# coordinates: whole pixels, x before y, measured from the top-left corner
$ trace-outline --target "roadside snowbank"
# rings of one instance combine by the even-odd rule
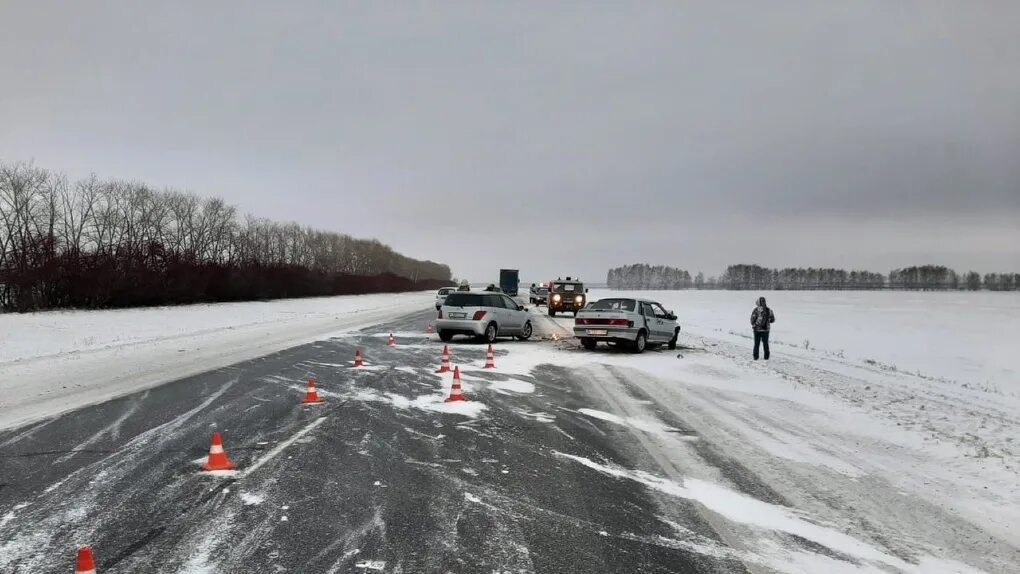
[[[9,428],[187,376],[247,360],[344,331],[355,330],[427,308],[434,300],[431,292],[400,294],[385,294],[102,311],[64,311],[0,316],[0,429]]]

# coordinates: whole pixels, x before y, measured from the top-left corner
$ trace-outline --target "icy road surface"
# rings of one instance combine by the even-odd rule
[[[483,371],[485,347],[473,344],[451,344],[470,404],[444,405],[452,378],[435,374],[442,344],[422,334],[433,313],[419,312],[394,321],[320,340],[0,432],[0,573],[67,572],[77,545],[92,544],[100,573],[305,572],[586,572],[706,573],[711,572],[1015,572],[1020,560],[1020,497],[1013,441],[1019,420],[1009,401],[871,365],[822,354],[792,354],[776,347],[773,362],[753,363],[739,341],[683,336],[684,349],[634,356],[605,349],[589,354],[570,341],[499,342],[495,371]],[[219,431],[237,471],[214,477],[199,472],[213,431]],[[534,314],[538,335],[569,335],[572,320]],[[309,376],[315,376],[324,406],[299,407]],[[356,348],[364,349],[368,368],[356,371],[349,367]],[[961,437],[957,421],[972,420],[975,439]],[[390,332],[397,336],[397,348],[385,347]]]

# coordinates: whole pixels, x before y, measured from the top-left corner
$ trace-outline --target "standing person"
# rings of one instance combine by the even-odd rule
[[[756,308],[752,311],[751,318],[751,324],[754,331],[754,343],[753,356],[754,360],[759,360],[759,343],[764,347],[764,360],[770,360],[769,340],[770,325],[775,322],[775,316],[772,310],[768,308],[764,297],[759,297]]]

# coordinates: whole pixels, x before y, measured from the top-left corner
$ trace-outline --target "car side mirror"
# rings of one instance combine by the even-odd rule
[[[585,290],[585,293],[588,293],[589,291],[589,290],[587,287]]]
[[[667,319],[670,320],[676,320],[677,318],[678,317],[674,314],[675,313],[669,312],[667,316]]]

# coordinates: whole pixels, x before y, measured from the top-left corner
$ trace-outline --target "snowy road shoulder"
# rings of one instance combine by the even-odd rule
[[[10,428],[194,374],[220,368],[346,331],[353,331],[429,307],[432,293],[410,293],[320,298],[107,311],[74,311],[0,316],[0,429]]]

